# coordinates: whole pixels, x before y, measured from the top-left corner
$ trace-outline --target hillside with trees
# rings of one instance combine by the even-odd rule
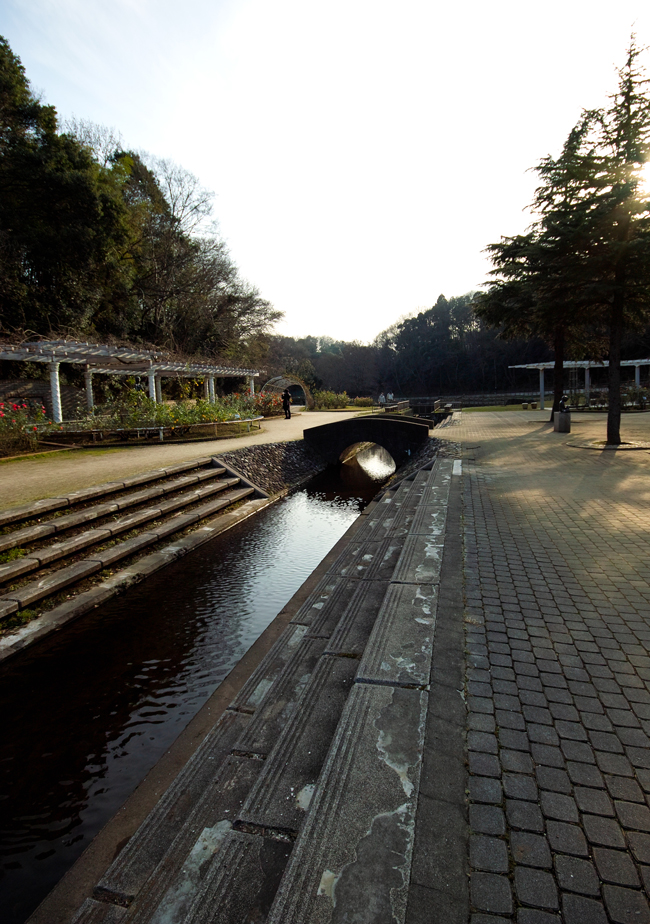
[[[241,277],[225,245],[210,224],[212,195],[201,187],[196,178],[177,165],[126,150],[112,132],[85,122],[72,122],[61,130],[54,107],[42,104],[30,87],[22,65],[4,38],[0,41],[0,334],[12,339],[61,337],[121,341],[167,349],[191,357],[220,358],[252,365],[260,361],[266,351],[266,336],[281,314]]]

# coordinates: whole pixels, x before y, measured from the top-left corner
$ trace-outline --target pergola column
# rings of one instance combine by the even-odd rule
[[[89,366],[86,365],[84,374],[86,395],[87,401],[87,406],[89,410],[92,410],[94,403],[92,384],[92,372]]]
[[[204,375],[203,382],[204,396],[205,400],[210,401],[210,392],[209,377]]]
[[[209,399],[212,404],[216,403],[215,383],[213,375],[208,376],[209,390]]]
[[[541,411],[545,409],[544,398],[545,387],[544,384],[544,369],[540,367],[539,372],[540,401],[539,402]]]
[[[59,372],[59,362],[50,362],[50,376],[51,394],[53,414],[53,421],[56,423],[62,423],[62,411]]]
[[[635,365],[635,385],[637,388],[640,387],[640,365]]]
[[[148,380],[148,386],[149,396],[151,400],[155,402],[157,401],[156,390],[156,377],[154,372],[149,372],[147,376]]]
[[[585,378],[585,382],[584,387],[586,400],[589,401],[590,393],[590,368],[587,366],[584,371]]]
[[[254,383],[254,378],[253,376],[249,376],[248,380],[249,384],[249,389],[251,396],[254,396],[255,392]]]
[[[156,399],[157,403],[162,403],[162,399],[161,376],[157,376],[155,380],[156,386]]]

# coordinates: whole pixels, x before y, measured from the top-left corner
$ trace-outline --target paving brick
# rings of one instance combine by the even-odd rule
[[[513,859],[517,863],[529,866],[548,869],[552,867],[551,853],[547,839],[543,836],[522,831],[512,831],[510,835],[510,847]]]
[[[498,758],[494,755],[486,754],[478,752],[470,752],[468,755],[469,769],[470,773],[479,775],[496,777],[500,776],[501,770]]]
[[[622,825],[627,828],[641,831],[650,832],[650,810],[647,806],[643,806],[636,803],[621,801],[615,801],[614,806],[618,817]]]
[[[601,848],[596,847],[593,852],[593,858],[600,877],[603,881],[624,886],[638,887],[640,883],[634,864],[626,851]]]
[[[636,832],[628,832],[626,836],[632,850],[634,857],[640,862],[650,864],[650,835]]]
[[[515,870],[514,878],[517,897],[521,903],[546,909],[555,910],[559,908],[558,894],[554,879],[550,873],[537,869],[518,866]]]
[[[610,884],[603,886],[603,899],[611,920],[617,924],[627,924],[633,922],[640,924],[650,924],[650,911],[646,899],[642,893]]]
[[[523,715],[518,712],[496,709],[496,722],[500,727],[509,728],[517,730],[525,730],[526,724]]]
[[[606,818],[600,816],[584,814],[582,817],[583,826],[588,839],[592,844],[611,847],[621,849],[625,848],[625,841],[620,826],[614,819]]]
[[[531,908],[519,908],[517,915],[517,924],[560,924],[560,917],[553,913]]]
[[[593,751],[589,744],[572,740],[563,739],[561,742],[561,750],[567,760],[588,763],[594,763],[596,759]]]
[[[634,771],[632,765],[625,756],[597,751],[596,760],[598,766],[603,773],[632,777],[634,776]]]
[[[562,894],[562,914],[563,924],[608,924],[607,916],[603,905],[595,900],[578,895],[567,893]]]
[[[540,798],[542,811],[545,817],[569,823],[577,823],[579,820],[578,812],[573,798],[570,796],[548,791],[542,791]]]
[[[563,769],[565,765],[565,761],[562,752],[559,748],[552,747],[536,743],[532,743],[531,752],[533,760],[536,764]]]
[[[471,903],[477,910],[500,914],[511,914],[513,909],[512,897],[509,880],[503,876],[495,874],[482,872],[472,872],[470,880]]]
[[[583,787],[576,787],[574,791],[574,797],[577,805],[580,811],[600,815],[614,817],[614,809],[611,801],[606,792],[600,789],[595,789]]]
[[[572,825],[560,822],[549,821],[547,825],[547,837],[552,850],[581,857],[588,857],[588,852],[587,843],[582,828],[576,825]]]
[[[532,802],[521,801],[512,799],[506,799],[506,813],[508,822],[512,827],[534,832],[543,832],[544,826],[542,815],[538,805]]]
[[[468,728],[475,731],[488,732],[494,732],[496,723],[493,715],[477,713],[470,713],[468,716]]]
[[[553,718],[573,722],[579,721],[580,717],[578,712],[573,705],[562,702],[551,702],[549,709]]]
[[[527,732],[531,742],[539,743],[552,746],[557,746],[560,740],[556,731],[552,726],[529,723],[527,727]]]
[[[555,858],[555,867],[558,884],[562,890],[574,892],[589,896],[599,897],[600,891],[598,875],[592,863],[586,860],[558,854]]]
[[[472,801],[484,803],[500,804],[502,800],[502,790],[500,780],[481,776],[472,776],[469,780],[469,796]]]
[[[572,781],[576,785],[581,785],[604,788],[605,786],[604,780],[600,771],[597,767],[587,764],[571,762],[567,762],[567,772]]]
[[[566,771],[544,766],[538,766],[535,771],[538,784],[541,789],[553,791],[567,794],[571,792],[571,782]]]
[[[532,774],[533,770],[533,763],[529,754],[525,752],[506,749],[501,749],[499,757],[503,770],[516,773],[523,773]]]
[[[523,774],[508,773],[504,773],[502,777],[503,788],[506,796],[512,799],[528,800],[533,801],[537,800],[538,796],[537,787],[535,781],[531,776],[527,776]]]
[[[592,730],[604,732],[611,732],[613,728],[612,724],[606,715],[596,713],[584,712],[580,714],[580,718],[585,727]]]
[[[473,751],[482,752],[490,754],[498,754],[498,744],[496,736],[485,732],[469,731],[467,738],[467,742],[468,750]]]
[[[645,804],[643,792],[636,781],[625,777],[607,776],[605,780],[608,790],[613,798],[629,802],[636,802]]]
[[[503,872],[508,872],[509,864],[507,849],[504,841],[498,838],[480,835],[470,835],[469,842],[470,865],[475,869],[498,873]]]
[[[494,805],[478,804],[473,804],[469,806],[469,817],[470,829],[476,833],[489,835],[497,837],[504,834],[506,829],[505,824],[505,817],[503,811],[500,807]]]

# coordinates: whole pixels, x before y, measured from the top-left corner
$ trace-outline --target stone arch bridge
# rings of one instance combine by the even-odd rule
[[[316,450],[327,463],[337,463],[347,448],[357,443],[368,442],[376,443],[388,451],[398,466],[427,441],[429,430],[428,422],[423,423],[386,418],[381,416],[362,416],[307,429],[302,432],[306,443]]]

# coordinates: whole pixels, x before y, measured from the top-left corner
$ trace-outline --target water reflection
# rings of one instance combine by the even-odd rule
[[[126,594],[108,603],[0,669],[0,706],[4,729],[0,744],[0,903],[3,924],[22,924],[175,739],[223,679],[376,493],[378,483],[369,478],[365,485],[343,485],[331,471],[310,482],[306,489],[276,504]]]

